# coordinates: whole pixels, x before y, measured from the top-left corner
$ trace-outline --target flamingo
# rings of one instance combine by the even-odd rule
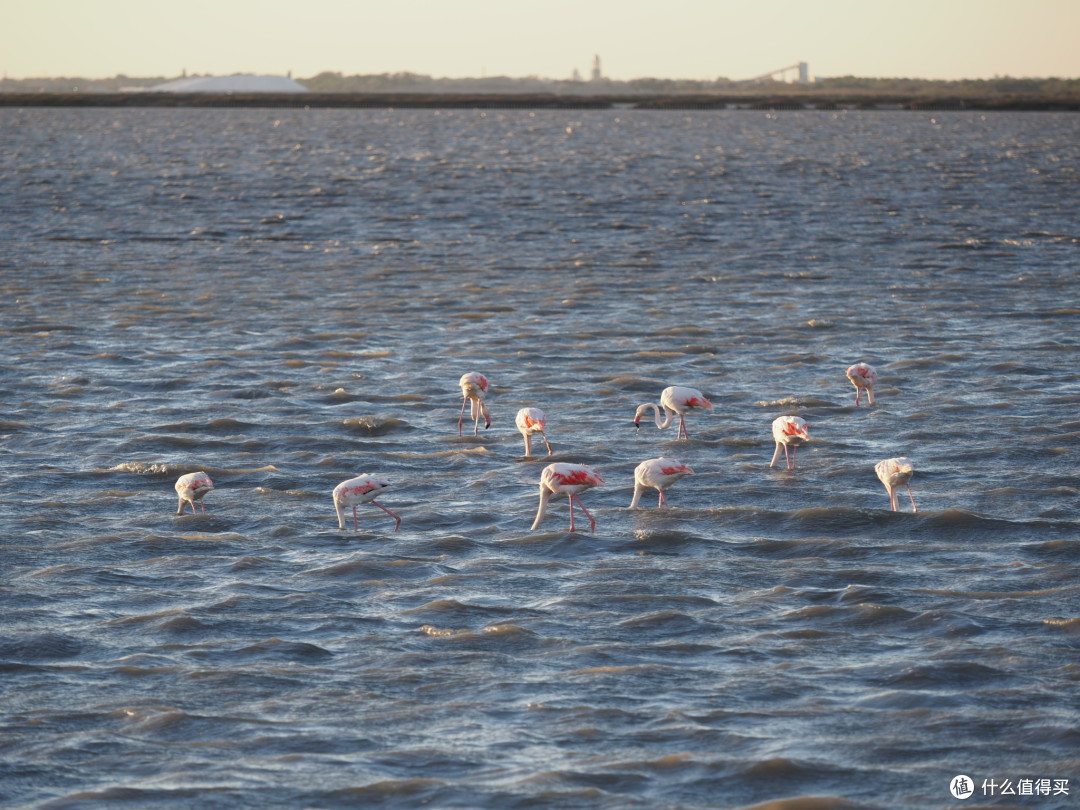
[[[545,434],[546,418],[544,411],[538,408],[522,408],[517,412],[515,422],[524,439],[526,456],[531,456],[531,437],[539,432],[547,448],[549,456],[553,454],[553,449]]]
[[[867,394],[869,406],[873,406],[875,402],[873,387],[878,376],[877,371],[871,366],[863,361],[847,368],[846,375],[856,389],[856,395],[855,404],[857,408],[860,403],[861,395],[864,389]]]
[[[772,432],[776,445],[770,467],[776,467],[782,448],[784,453],[786,464],[786,470],[795,470],[798,447],[809,441],[808,425],[803,418],[795,416],[780,416],[772,422]]]
[[[898,511],[897,489],[902,485],[906,487],[913,507],[913,512],[918,512],[909,483],[914,470],[913,462],[905,457],[897,457],[878,462],[875,466],[875,470],[879,479],[888,491],[892,511]]]
[[[639,428],[642,415],[649,409],[653,410],[657,428],[662,430],[668,427],[672,422],[674,415],[679,415],[679,429],[677,438],[689,438],[685,423],[684,415],[689,411],[696,408],[712,409],[712,403],[699,391],[692,388],[680,386],[671,386],[664,389],[661,394],[659,407],[654,403],[644,403],[638,406],[634,419],[635,426]],[[661,406],[666,414],[661,422]]]
[[[633,496],[629,508],[636,508],[640,498],[646,488],[655,488],[659,494],[658,507],[669,505],[663,491],[685,476],[694,474],[693,470],[686,464],[671,458],[655,458],[644,461],[637,466],[634,471],[635,485]]]
[[[478,435],[478,426],[481,412],[485,419],[485,428],[490,428],[491,420],[485,398],[489,383],[486,377],[476,372],[470,372],[465,374],[460,378],[459,383],[463,397],[461,412],[459,416],[459,436],[462,436],[462,427],[466,405],[471,403],[471,416],[474,420],[474,436]]]
[[[185,502],[190,503],[194,515],[198,513],[195,503],[199,501],[205,515],[206,507],[202,500],[206,494],[214,489],[213,481],[205,472],[200,471],[183,475],[175,482],[175,489],[179,497],[177,515],[183,514],[183,509]]]
[[[389,482],[381,476],[370,474],[362,474],[354,478],[349,479],[339,484],[333,491],[333,499],[339,523],[339,529],[345,530],[343,507],[352,506],[354,521],[354,530],[358,530],[358,521],[356,507],[361,504],[370,503],[378,507],[395,519],[395,532],[400,526],[401,518],[374,499],[383,491],[390,486]]]
[[[536,530],[543,520],[550,499],[553,494],[566,494],[570,503],[570,532],[575,531],[574,508],[575,500],[590,521],[591,530],[595,533],[596,521],[577,497],[581,492],[596,486],[602,486],[604,482],[600,475],[588,466],[570,463],[554,463],[548,465],[542,470],[540,480],[540,496],[538,512],[531,529]]]

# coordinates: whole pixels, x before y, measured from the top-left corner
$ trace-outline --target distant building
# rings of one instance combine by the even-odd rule
[[[594,55],[591,77],[591,81],[595,82],[599,82],[603,80],[601,69],[601,63],[599,55]]]
[[[287,76],[239,74],[229,76],[185,77],[145,88],[139,88],[139,92],[166,92],[185,93],[196,92],[219,93],[300,93],[309,92],[306,87]]]

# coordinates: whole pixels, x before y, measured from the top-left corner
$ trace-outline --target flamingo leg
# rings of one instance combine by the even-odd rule
[[[192,509],[193,514],[198,514],[198,510],[196,506],[194,501],[189,501],[190,504]]]
[[[909,485],[907,485],[907,489],[913,508],[913,512],[917,512],[918,510],[913,497],[913,494]]]
[[[381,504],[374,500],[369,502],[378,507],[384,511],[389,515],[395,519],[395,532],[399,529],[401,520],[400,517]]]
[[[856,393],[855,406],[858,407],[860,403],[862,390],[856,385]]]
[[[570,497],[576,501],[589,520],[590,522],[591,531],[595,533],[596,524],[595,520],[581,501],[573,496]]]
[[[541,430],[541,435],[543,439],[548,451],[548,456],[553,455],[553,450],[551,445],[547,438],[545,433]]]
[[[525,432],[524,436],[525,452],[525,456],[531,456],[531,435]]]
[[[205,501],[200,501],[200,503],[201,509],[203,514],[206,514],[206,510]]]
[[[688,431],[686,427],[684,415],[680,413],[680,423],[679,438],[689,439]]]
[[[354,530],[358,532],[358,523],[357,508],[355,504],[352,507],[354,519]]]
[[[659,488],[658,493],[659,491],[658,507],[665,507],[669,505],[663,490]]]
[[[575,532],[574,507],[574,496],[568,493],[569,506],[570,514],[570,523],[569,532]]]
[[[789,469],[794,470],[797,465],[797,458],[798,444],[792,448],[792,456],[791,465]]]

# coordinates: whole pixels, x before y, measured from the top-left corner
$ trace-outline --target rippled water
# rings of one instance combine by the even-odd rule
[[[984,802],[1003,807],[1074,808],[1080,788],[1080,614],[1078,497],[1080,117],[1068,114],[461,111],[0,109],[0,305],[3,341],[0,691],[0,801],[13,807],[840,808],[948,808],[953,776],[972,776]],[[590,464],[608,483],[583,495],[598,531],[569,533],[566,500],[556,501],[540,531],[531,532],[541,468],[551,460]],[[701,388],[715,409],[689,415],[690,440],[632,424],[634,409],[672,383]],[[338,530],[330,490],[360,472],[380,473],[395,485],[379,500],[404,518],[399,532],[378,508],[360,507],[360,532]],[[673,508],[628,510],[636,463],[666,454],[696,470],[667,493]],[[458,438],[459,376],[470,370],[489,376],[493,427]],[[917,512],[892,513],[872,465],[899,454],[914,459]],[[770,468],[772,419],[788,412],[807,419],[811,437],[793,472]],[[555,455],[526,459],[512,416],[523,405],[544,408]],[[176,516],[175,478],[202,469],[215,479],[206,514]],[[863,359],[880,371],[876,407],[857,407],[843,369]],[[1053,780],[1050,795],[984,795],[985,780]]]

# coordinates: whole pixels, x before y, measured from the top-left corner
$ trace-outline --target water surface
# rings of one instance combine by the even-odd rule
[[[953,806],[950,779],[1068,780],[1071,794],[982,798],[1001,807],[1074,807],[1077,784],[1080,612],[1077,504],[1080,118],[1067,114],[565,111],[0,109],[1,575],[0,797],[11,807],[748,808],[924,808]],[[598,521],[597,533],[569,532],[565,499],[533,533],[540,469],[551,460],[590,464],[608,483],[581,496]],[[715,409],[689,416],[690,441],[631,422],[635,407],[673,383],[702,389]],[[395,484],[380,500],[404,518],[400,532],[380,509],[361,507],[359,532],[339,531],[329,493],[339,481],[375,471]],[[696,469],[667,493],[673,508],[628,510],[637,462],[667,454]],[[458,377],[473,370],[491,378],[492,429],[458,438]],[[872,465],[899,454],[914,459],[917,512],[892,513]],[[807,419],[812,437],[793,472],[770,468],[772,419],[788,412]],[[544,408],[555,455],[526,459],[512,417],[524,405]],[[176,516],[175,478],[202,469],[215,479],[206,514]],[[862,359],[879,369],[878,405],[857,408],[843,369]]]

